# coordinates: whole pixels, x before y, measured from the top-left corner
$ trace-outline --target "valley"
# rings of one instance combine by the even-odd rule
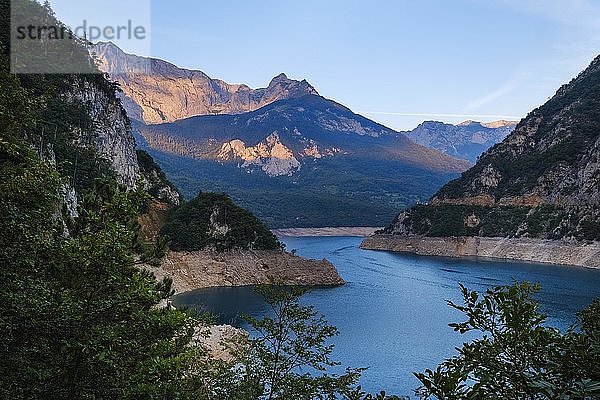
[[[181,69],[165,61],[126,54],[111,43],[96,45],[101,67],[124,88],[121,99],[133,123],[138,145],[152,155],[188,199],[203,191],[227,192],[240,204],[255,213],[272,228],[346,226],[380,226],[388,223],[399,210],[427,200],[442,185],[469,167],[469,163],[416,144],[402,134],[354,113],[346,107],[320,96],[306,81],[293,81],[282,74],[274,78],[266,89],[251,89],[246,86],[235,86],[212,80],[202,72]],[[212,104],[219,99],[223,108],[202,108],[199,104]],[[242,93],[258,100],[239,102]],[[164,119],[156,119],[154,115],[164,115]],[[179,83],[166,85],[166,81]],[[189,101],[192,97],[198,104]]]

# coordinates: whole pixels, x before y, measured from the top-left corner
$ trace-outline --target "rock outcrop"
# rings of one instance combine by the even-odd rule
[[[101,88],[89,81],[81,80],[78,84],[74,85],[67,94],[71,99],[85,104],[92,122],[92,131],[79,134],[76,140],[78,146],[86,146],[94,148],[99,156],[108,162],[111,168],[115,173],[120,183],[132,189],[138,180],[142,177],[138,163],[136,152],[136,145],[128,118],[123,109],[114,97]]]
[[[92,150],[91,154],[107,163],[109,168],[119,183],[129,189],[134,189],[136,185],[141,183],[143,187],[153,198],[171,206],[177,205],[182,201],[182,197],[175,186],[169,181],[160,167],[154,161],[150,155],[142,151],[136,150],[136,142],[134,138],[130,121],[118,98],[104,85],[95,79],[87,79],[83,78],[74,80],[73,84],[64,94],[66,101],[71,104],[84,106],[90,121],[90,128],[73,132],[74,140],[71,146]],[[76,213],[78,192],[72,187],[67,185],[65,201],[71,215]]]
[[[308,94],[317,94],[316,90],[305,80],[300,81],[289,79],[284,73],[274,77],[266,88],[254,89],[242,84],[230,84],[218,79],[213,79],[200,71],[183,69],[165,61],[127,54],[112,43],[98,43],[92,50],[99,60],[99,68],[120,84],[123,91],[123,104],[131,118],[150,124],[170,122],[198,115],[227,114],[237,114],[252,111],[278,100],[302,96]]]
[[[177,293],[208,287],[237,286],[245,286],[272,283],[271,278],[289,285],[324,286],[337,286],[345,283],[333,265],[328,260],[309,260],[282,251],[270,250],[240,250],[223,252],[207,251],[183,252],[169,252],[160,267],[147,267],[160,279],[167,276],[173,278],[173,287]]]
[[[241,168],[246,168],[252,166],[257,166],[261,168],[264,173],[271,177],[284,175],[291,176],[294,172],[299,170],[301,166],[300,162],[296,158],[292,150],[283,145],[276,130],[270,135],[256,145],[247,147],[243,141],[237,139],[224,143],[217,155],[217,160],[226,161],[242,160]]]

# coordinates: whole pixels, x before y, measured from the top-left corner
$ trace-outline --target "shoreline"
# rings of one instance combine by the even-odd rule
[[[248,286],[272,283],[272,279],[279,280],[286,284],[294,286],[340,286],[345,284],[334,265],[326,260],[316,260],[304,258],[280,250],[236,250],[221,252],[204,250],[191,252],[176,252],[170,251],[166,256],[159,267],[145,266],[147,270],[153,272],[158,280],[169,276],[173,281],[173,288],[176,294],[203,288]]]
[[[471,257],[479,257],[493,260],[516,261],[529,262],[600,269],[600,242],[584,242],[521,238],[462,237],[436,237],[385,235],[375,235],[367,238],[361,243],[360,248],[364,249],[416,254],[426,256],[437,256],[454,258]]]
[[[278,238],[287,237],[333,237],[338,236],[361,237],[368,237],[374,234],[378,230],[382,230],[384,227],[323,227],[319,228],[291,228],[273,229],[272,231]]]

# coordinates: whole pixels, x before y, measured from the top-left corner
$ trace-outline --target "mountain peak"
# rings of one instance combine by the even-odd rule
[[[159,59],[143,57],[125,53],[112,42],[101,42],[92,47],[91,52],[96,54],[100,69],[119,83],[123,92],[121,96],[123,104],[130,118],[149,124],[164,123],[201,115],[228,114],[238,114],[253,111],[279,100],[301,97],[307,95],[318,95],[317,91],[307,82],[289,79],[284,73],[277,75],[266,88],[252,89],[244,84],[232,84],[210,77],[201,71],[184,69]]]
[[[512,127],[510,126],[515,127],[518,123],[517,121],[503,120],[499,120],[497,121],[493,121],[486,123],[482,123],[481,125],[487,128],[491,128]]]
[[[285,73],[280,73],[272,79],[269,85],[270,86],[271,86],[277,83],[285,81],[290,81],[290,80]]]
[[[480,122],[472,120],[466,120],[456,125],[459,126],[464,126],[479,125],[483,125]]]
[[[508,121],[499,121],[487,124],[483,124],[479,122],[469,120],[456,125],[435,121],[425,121],[413,130],[405,133],[410,139],[421,145],[435,149],[454,157],[466,160],[474,164],[478,157],[485,151],[495,144],[503,140],[514,128],[516,124]]]

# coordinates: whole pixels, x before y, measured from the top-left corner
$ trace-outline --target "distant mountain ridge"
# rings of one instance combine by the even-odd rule
[[[568,84],[561,87],[550,100],[529,114],[504,141],[494,146],[482,155],[476,165],[443,187],[431,200],[429,205],[419,206],[400,214],[386,232],[405,235],[526,237],[548,239],[600,240],[600,55],[580,74]]]
[[[330,157],[348,157],[400,161],[436,171],[458,173],[467,168],[468,164],[415,144],[403,135],[354,113],[346,107],[320,96],[309,95],[302,97],[278,101],[253,112],[237,115],[198,116],[168,124],[142,126],[139,131],[148,144],[155,149],[197,159],[207,159],[221,162],[242,161],[241,167],[250,168],[258,166],[273,165],[272,169],[262,168],[270,176],[290,175],[305,162]],[[289,167],[277,170],[276,164]]]
[[[225,114],[237,114],[256,110],[277,100],[298,97],[308,94],[319,94],[307,81],[290,80],[284,73],[274,77],[266,88],[254,89],[242,84],[230,84],[218,79],[213,79],[201,71],[184,69],[163,60],[143,57],[126,53],[111,42],[96,44],[92,50],[98,60],[99,68],[113,79],[118,82],[122,89],[122,102],[130,118],[149,124],[170,122],[198,115]]]
[[[297,98],[280,100],[255,111],[237,115],[214,115],[193,117],[171,123],[139,126],[140,139],[187,196],[191,196],[198,189],[230,193],[235,200],[255,213],[272,228],[334,226],[377,226],[395,214],[394,209],[426,200],[439,186],[469,167],[468,163],[416,144],[403,135],[358,115],[341,105],[315,94]]]
[[[421,145],[435,149],[454,157],[466,160],[474,164],[480,155],[494,145],[500,142],[513,131],[518,122],[503,120],[485,123],[468,120],[456,125],[449,124],[435,121],[426,121],[422,123],[416,128],[411,131],[402,132],[412,140]]]

